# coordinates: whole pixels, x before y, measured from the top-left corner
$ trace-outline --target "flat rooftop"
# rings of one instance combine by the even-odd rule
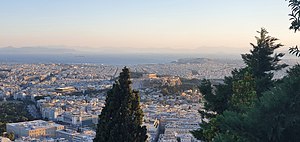
[[[51,121],[37,120],[32,121],[21,122],[15,123],[8,123],[5,125],[9,125],[15,127],[22,127],[27,130],[32,130],[42,128],[48,128],[58,126],[63,126],[58,124],[57,124]]]

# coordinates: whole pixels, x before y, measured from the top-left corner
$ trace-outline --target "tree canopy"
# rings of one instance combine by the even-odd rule
[[[142,126],[143,117],[143,113],[140,107],[140,101],[139,92],[132,90],[131,86],[130,73],[129,69],[125,67],[120,74],[119,78],[114,84],[112,89],[107,92],[106,104],[101,113],[99,117],[99,122],[97,127],[96,136],[93,142],[142,142],[146,141],[147,137],[146,132],[146,127]]]
[[[300,65],[296,65],[288,71],[288,75],[283,79],[282,83],[277,85],[269,91],[265,92],[263,96],[260,99],[260,101],[256,101],[254,107],[249,109],[246,113],[243,114],[232,111],[226,111],[221,115],[216,118],[218,123],[220,124],[220,130],[216,137],[215,136],[215,141],[243,141],[272,142],[278,142],[282,141],[286,142],[293,141],[300,141],[300,111],[299,113],[300,105],[300,90],[299,86],[300,82]]]
[[[6,131],[6,123],[14,123],[18,122],[29,121],[34,119],[30,114],[27,109],[27,104],[23,102],[15,101],[11,101],[3,102],[4,101],[0,102],[0,134],[1,134]]]
[[[235,135],[235,131],[226,131],[229,127],[229,123],[233,125],[240,122],[248,111],[253,108],[263,95],[263,92],[270,91],[275,85],[273,78],[273,72],[281,69],[287,66],[286,64],[280,64],[280,60],[285,55],[282,53],[275,53],[275,50],[281,47],[283,45],[275,43],[278,39],[267,35],[269,33],[263,28],[258,32],[260,37],[256,37],[257,44],[252,44],[252,49],[249,54],[241,54],[246,67],[239,69],[232,70],[232,76],[224,78],[224,84],[213,86],[211,84],[208,80],[203,80],[203,81],[199,88],[204,97],[204,108],[199,111],[203,120],[207,119],[210,121],[204,121],[200,126],[201,128],[192,132],[195,137],[201,140],[208,141],[218,140],[226,138],[229,141],[245,141],[245,139],[239,135]],[[223,122],[228,119],[228,124]],[[242,127],[238,127],[242,131]]]
[[[273,73],[270,71],[276,71],[286,67],[288,65],[284,64],[279,64],[279,62],[284,55],[283,53],[274,53],[275,50],[283,46],[283,45],[279,43],[274,43],[279,40],[278,39],[274,37],[269,36],[267,30],[263,28],[258,32],[260,36],[259,37],[255,37],[257,42],[257,44],[250,43],[253,48],[250,52],[250,54],[242,54],[242,58],[244,62],[249,68],[251,73],[255,79],[256,83],[256,89],[255,89],[258,96],[259,97],[260,97],[262,92],[266,91],[271,87],[272,87],[273,82],[272,84]]]

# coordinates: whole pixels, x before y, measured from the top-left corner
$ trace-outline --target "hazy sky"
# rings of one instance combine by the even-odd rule
[[[255,42],[256,31],[263,27],[267,29],[272,36],[279,38],[281,43],[288,46],[299,44],[300,34],[289,30],[290,23],[288,15],[290,11],[285,0],[1,0],[0,9],[0,47],[11,46],[17,47],[28,46],[51,46],[90,47],[100,49],[104,47],[119,51],[125,50],[128,48],[133,48],[137,50],[146,50],[161,49],[166,52],[170,49],[185,52],[203,51],[208,53],[213,52],[217,49],[223,52],[244,52],[250,49],[249,42]]]

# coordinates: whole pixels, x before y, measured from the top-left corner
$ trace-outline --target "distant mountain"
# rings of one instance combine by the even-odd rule
[[[60,54],[71,53],[75,53],[76,51],[77,50],[67,48],[59,47],[2,47],[4,48],[0,48],[0,54]]]
[[[214,62],[214,60],[206,58],[181,58],[183,59],[179,59],[175,61],[174,61],[170,63],[183,64],[201,64],[210,62]]]

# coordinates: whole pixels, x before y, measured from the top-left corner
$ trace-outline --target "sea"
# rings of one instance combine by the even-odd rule
[[[218,58],[218,56],[212,55],[190,54],[0,54],[0,63],[3,64],[44,64],[52,63],[71,64],[95,64],[118,65],[126,65],[147,64],[160,64],[171,63],[171,62],[181,58]]]

